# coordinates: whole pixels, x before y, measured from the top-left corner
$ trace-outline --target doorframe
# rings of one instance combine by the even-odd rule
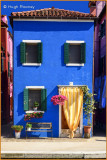
[[[80,120],[80,132],[82,138],[83,135],[83,107],[82,105],[82,110]],[[60,108],[63,106],[59,105],[59,137],[61,137],[61,119],[62,121],[61,113],[62,109]],[[64,86],[58,85],[59,89],[61,87],[72,87],[69,85],[62,85]],[[77,85],[79,86],[76,85],[71,86],[73,87],[86,86],[84,85]],[[59,93],[59,92],[58,91],[58,93]]]

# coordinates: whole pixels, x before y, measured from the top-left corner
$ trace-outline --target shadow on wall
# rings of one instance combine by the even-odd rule
[[[17,65],[18,67],[22,65],[20,61],[20,45],[18,45],[17,48]]]
[[[23,113],[24,115],[24,103],[20,103],[24,101],[23,98],[23,92],[22,92],[18,94],[18,109],[17,107],[18,116],[22,115]]]
[[[21,21],[17,22],[19,21],[16,22],[15,20],[14,25],[14,30],[16,31],[20,30],[21,31],[32,31],[30,32],[35,31],[83,31],[88,30],[92,27],[93,23],[92,21],[92,23],[82,22],[81,25],[80,24],[78,28],[78,23],[81,23],[79,22],[59,22],[61,23],[57,22],[38,22],[40,21],[33,22],[29,21],[31,22],[27,21],[25,22]]]
[[[1,92],[2,90],[1,99],[2,97],[1,102],[2,106],[1,104],[2,113],[1,116],[2,114],[1,120],[2,124],[6,124],[10,122],[10,101],[9,88],[9,84],[8,79],[9,81],[8,72],[7,71],[3,71],[1,77]]]

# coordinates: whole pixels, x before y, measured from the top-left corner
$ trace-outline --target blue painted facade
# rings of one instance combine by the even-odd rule
[[[59,106],[54,106],[50,100],[52,96],[58,94],[58,89],[57,85],[69,85],[69,82],[73,82],[74,85],[88,85],[88,86],[92,92],[92,85],[93,51],[93,42],[94,26],[94,22],[46,22],[26,21],[13,21],[14,41],[14,124],[19,124],[25,126],[26,122],[24,119],[24,113],[25,115],[23,104],[23,91],[26,86],[44,86],[47,90],[47,110],[44,115],[42,119],[36,119],[32,121],[39,122],[52,122],[53,128],[53,136],[58,138],[59,134]],[[35,66],[23,66],[20,62],[20,43],[23,40],[41,40],[43,44],[43,61],[42,65],[37,67]],[[78,65],[77,67],[71,66],[69,67],[64,65],[64,44],[66,40],[85,41],[86,45],[86,61],[85,65],[80,67]],[[86,123],[85,116],[83,119],[83,125],[87,124]],[[25,136],[25,129],[22,130],[22,136]],[[46,137],[49,134],[44,133]],[[43,133],[39,133],[41,137]]]

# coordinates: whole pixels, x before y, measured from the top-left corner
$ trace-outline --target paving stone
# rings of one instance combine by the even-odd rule
[[[2,153],[1,156],[1,158],[8,158],[6,159],[13,158],[24,158],[24,154],[15,154],[9,153],[11,154]]]
[[[98,154],[84,154],[84,159],[85,159],[96,158],[94,159],[101,158],[106,159],[106,153],[104,154],[105,153],[100,153]]]
[[[76,153],[66,154],[57,154],[59,153],[55,154],[57,153],[51,154],[46,153],[48,154],[41,153],[43,154],[33,153],[29,154],[21,153],[23,154],[12,153],[8,154],[10,153],[2,153],[1,156],[2,159],[17,158],[25,158],[23,159],[30,158],[42,158],[49,159],[51,158],[56,159],[54,158],[60,159],[58,158],[62,159],[60,158],[65,159],[76,159],[74,158],[79,159],[95,159],[93,158],[97,159],[99,158],[106,159],[106,153],[98,153],[100,154],[96,153],[92,154],[91,153],[89,154],[85,153],[87,154],[82,153],[80,154]]]

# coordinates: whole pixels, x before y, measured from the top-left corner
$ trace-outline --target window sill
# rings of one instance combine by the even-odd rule
[[[22,63],[23,66],[41,66],[41,63]]]
[[[84,66],[84,63],[78,64],[80,63],[67,63],[66,66]]]
[[[46,88],[43,86],[26,86],[27,89],[31,89],[36,90],[37,89],[38,90]]]
[[[40,113],[40,112],[44,113],[44,111],[34,111],[30,110],[32,111],[25,111],[25,113],[32,113],[36,112]]]

